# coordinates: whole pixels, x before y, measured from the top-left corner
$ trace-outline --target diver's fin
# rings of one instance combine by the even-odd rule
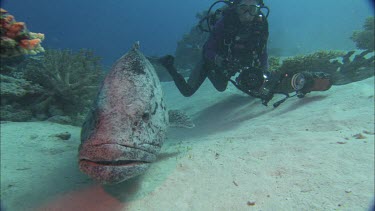
[[[188,115],[182,111],[178,110],[170,110],[168,111],[169,117],[169,126],[171,127],[188,128],[193,128],[196,126]]]
[[[170,55],[166,55],[158,59],[158,61],[169,73],[172,77],[173,78],[181,78],[179,74],[177,69],[174,66],[174,57]]]
[[[170,68],[173,67],[174,61],[174,57],[171,55],[167,55],[165,56],[164,56],[158,59],[159,63],[160,63],[169,71]]]
[[[177,69],[175,68],[173,64],[174,62],[174,57],[170,55],[166,55],[166,56],[159,58],[158,61],[161,65],[163,65],[173,79],[175,83],[175,84],[181,93],[183,95],[186,97],[190,96],[195,92],[186,81],[183,75],[179,73]]]

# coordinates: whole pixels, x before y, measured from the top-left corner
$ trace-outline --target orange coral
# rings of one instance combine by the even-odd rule
[[[19,44],[22,48],[30,50],[34,49],[41,41],[40,39],[34,39],[30,40],[24,39],[25,40],[21,40]]]
[[[9,23],[13,21],[14,21],[14,16],[10,15],[8,15],[3,19],[8,23]]]
[[[1,57],[9,57],[18,56],[24,54],[34,54],[39,53],[44,51],[43,47],[40,44],[43,39],[44,41],[44,34],[37,33],[33,33],[28,31],[24,22],[16,22],[15,18],[11,15],[4,9],[0,8],[1,17],[0,18],[0,23],[1,41],[0,46],[2,50]],[[3,51],[5,52],[3,55]]]
[[[45,35],[41,33],[33,33],[33,34],[35,34],[35,38],[37,38],[42,40],[44,40],[45,37]],[[32,33],[31,33],[32,34]]]
[[[10,38],[14,39],[17,35],[18,34],[10,31],[8,31],[7,33],[6,31],[6,35],[9,39]]]
[[[12,15],[8,15],[4,17],[1,17],[0,24],[1,22],[1,27],[5,29],[8,29],[12,24],[13,21],[14,23],[14,17]]]
[[[11,24],[9,28],[7,29],[11,32],[17,33],[21,31],[25,28],[25,23],[23,22],[16,22],[12,24]]]

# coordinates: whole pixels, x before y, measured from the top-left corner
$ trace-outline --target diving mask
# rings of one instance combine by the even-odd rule
[[[244,14],[248,13],[252,16],[255,16],[259,15],[261,7],[260,5],[249,5],[243,4],[238,6],[238,11],[240,14]]]

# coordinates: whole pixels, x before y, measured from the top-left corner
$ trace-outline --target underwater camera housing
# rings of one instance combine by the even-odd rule
[[[198,24],[198,28],[202,31],[211,33],[212,32],[212,28],[216,23],[222,16],[224,12],[228,9],[231,9],[236,5],[242,1],[240,0],[236,0],[232,1],[228,0],[221,0],[214,2],[209,8],[206,15],[200,20]],[[263,0],[259,0],[259,8],[260,6],[259,15],[268,18],[270,11],[268,7],[264,5]],[[220,3],[226,4],[225,5],[217,9],[213,12],[212,11],[213,8]],[[265,9],[265,13],[263,12]]]
[[[236,79],[237,84],[244,89],[249,90],[257,90],[261,87],[264,82],[265,79],[261,71],[254,70],[254,68],[246,67],[244,67],[240,72],[240,73]]]

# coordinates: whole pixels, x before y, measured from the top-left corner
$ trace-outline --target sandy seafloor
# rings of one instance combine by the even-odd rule
[[[46,122],[6,123],[1,124],[1,200],[5,210],[177,210],[335,210],[349,210],[353,211],[368,210],[374,195],[374,78],[341,86],[334,86],[329,91],[310,93],[304,99],[292,98],[276,109],[263,106],[260,101],[241,94],[231,86],[223,93],[217,92],[207,80],[203,86],[193,97],[185,98],[178,92],[173,83],[162,83],[169,107],[173,109],[181,109],[191,115],[196,125],[194,129],[170,129],[160,155],[160,159],[143,175],[118,185],[110,186],[103,186],[96,184],[78,170],[77,161],[80,128],[76,127]],[[67,131],[73,135],[68,141],[59,140],[52,135]],[[355,134],[362,134],[364,139],[356,139]]]

